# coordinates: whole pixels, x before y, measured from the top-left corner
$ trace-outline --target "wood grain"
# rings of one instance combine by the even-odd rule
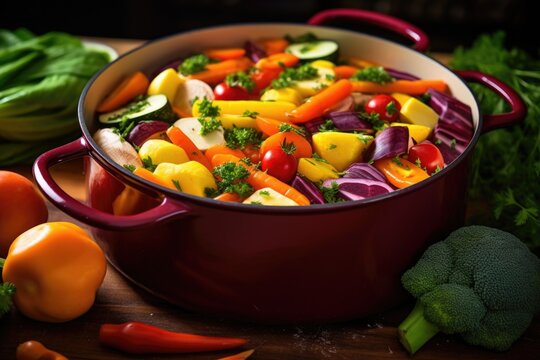
[[[210,335],[244,337],[250,341],[246,349],[253,348],[257,350],[250,359],[257,360],[294,359],[298,360],[317,359],[410,359],[397,340],[397,326],[413,307],[412,301],[373,317],[337,324],[325,324],[317,326],[266,326],[232,321],[190,312],[163,302],[132,285],[113,268],[109,266],[107,276],[98,292],[95,304],[88,313],[73,321],[60,324],[43,323],[28,319],[15,310],[0,320],[0,359],[14,359],[16,346],[20,343],[32,339],[37,340],[72,359],[215,359],[241,351],[225,351],[208,353],[167,356],[128,356],[98,344],[98,330],[102,323],[118,323],[135,320],[145,322],[171,330]],[[525,334],[507,353],[496,353],[465,344],[458,336],[438,335],[427,344],[413,359],[427,359],[537,359],[540,353],[540,319],[536,318]],[[84,176],[80,162],[76,161],[60,165],[53,169],[53,176],[68,193],[78,199],[84,199]],[[110,45],[123,53],[141,42],[117,39],[97,39]],[[51,221],[71,221],[85,226],[48,204]],[[9,169],[31,177],[31,170],[28,166]]]

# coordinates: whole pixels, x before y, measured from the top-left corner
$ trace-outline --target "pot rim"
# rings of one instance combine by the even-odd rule
[[[403,196],[436,182],[457,166],[469,156],[479,139],[483,123],[483,115],[477,98],[467,82],[442,62],[403,44],[376,36],[346,29],[325,26],[296,23],[276,22],[263,22],[259,23],[238,23],[206,27],[177,33],[149,40],[123,54],[96,73],[88,82],[81,93],[78,104],[78,120],[84,138],[91,149],[90,156],[117,178],[128,179],[131,184],[135,184],[141,190],[155,195],[160,194],[181,202],[185,200],[198,205],[241,212],[273,213],[296,215],[303,215],[307,213],[315,213],[331,211],[343,211],[357,207],[367,206],[375,202],[381,202]],[[86,124],[84,113],[84,105],[86,96],[95,81],[113,64],[129,56],[146,47],[181,35],[183,36],[203,31],[216,30],[230,28],[252,27],[253,26],[290,26],[309,29],[316,31],[320,29],[344,32],[353,35],[360,35],[397,46],[404,51],[411,51],[427,60],[437,64],[460,80],[466,87],[472,96],[478,112],[478,119],[473,136],[464,151],[447,166],[437,173],[418,183],[402,189],[397,189],[389,193],[373,196],[365,199],[326,204],[312,204],[308,206],[255,206],[247,204],[217,201],[213,199],[179,192],[166,188],[139,177],[115,162],[101,150],[94,140]]]

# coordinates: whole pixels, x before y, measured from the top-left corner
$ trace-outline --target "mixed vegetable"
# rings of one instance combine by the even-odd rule
[[[174,61],[158,70],[151,78],[140,72],[132,73],[108,95],[97,108],[99,122],[104,126],[94,134],[94,139],[113,160],[144,179],[177,191],[224,201],[261,205],[310,205],[362,199],[407,187],[428,178],[442,169],[465,149],[473,135],[471,108],[451,96],[444,81],[437,79],[423,79],[356,58],[340,56],[339,43],[307,34],[297,38],[290,37],[247,41],[244,47],[206,49],[189,57]]]

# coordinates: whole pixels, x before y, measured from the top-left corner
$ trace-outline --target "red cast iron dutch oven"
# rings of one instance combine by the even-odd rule
[[[252,24],[216,27],[188,32],[153,41],[119,58],[94,77],[83,92],[79,104],[79,118],[83,136],[78,140],[43,154],[35,161],[34,174],[39,186],[48,199],[67,214],[91,226],[94,237],[105,251],[111,264],[137,285],[170,302],[192,310],[226,317],[266,323],[308,323],[346,320],[376,313],[398,303],[404,295],[400,285],[400,275],[412,265],[430,243],[441,238],[464,223],[470,156],[481,133],[519,121],[525,116],[525,107],[519,96],[506,85],[489,76],[474,72],[454,72],[420,52],[427,48],[428,40],[422,31],[407,23],[381,14],[351,9],[335,9],[319,13],[310,20],[309,25],[289,24]],[[150,74],[169,60],[206,48],[220,46],[237,46],[249,38],[280,37],[286,34],[298,35],[310,31],[321,37],[335,40],[340,44],[342,53],[359,57],[424,78],[445,79],[454,96],[472,107],[475,130],[474,136],[465,152],[449,166],[422,183],[388,194],[360,201],[302,207],[259,207],[221,202],[168,190],[137,177],[110,159],[93,141],[92,135],[98,128],[95,111],[97,105],[123,77],[137,70]],[[55,164],[81,157],[87,157],[87,204],[82,204],[65,193],[51,178],[49,168]],[[315,25],[337,17],[352,18],[393,30],[413,40],[414,49],[374,36]],[[481,116],[479,106],[464,80],[478,82],[494,90],[512,106],[511,113],[494,116]],[[120,200],[123,205],[122,216],[114,213]]]

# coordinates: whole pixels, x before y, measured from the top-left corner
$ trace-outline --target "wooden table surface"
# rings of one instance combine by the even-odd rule
[[[360,319],[344,323],[313,326],[268,326],[235,322],[194,313],[166,304],[130,284],[119,273],[109,266],[105,280],[98,292],[94,306],[83,316],[67,323],[55,324],[44,323],[28,319],[15,310],[0,320],[0,360],[14,359],[16,346],[20,343],[31,339],[36,340],[72,359],[197,359],[215,359],[239,352],[234,350],[208,353],[164,356],[128,356],[98,344],[98,330],[102,323],[119,323],[127,321],[142,321],[171,330],[218,336],[246,337],[250,342],[244,349],[255,348],[252,360],[303,359],[410,359],[397,340],[397,327],[413,307],[413,302],[408,302],[370,318]],[[418,359],[540,359],[540,320],[538,316],[523,336],[508,352],[498,353],[467,345],[457,336],[438,334],[413,358]],[[72,162],[55,167],[53,176],[67,192],[78,199],[85,199],[84,178],[81,162]],[[116,39],[96,39],[110,45],[121,53],[139,45],[141,41]],[[49,204],[49,221],[71,221],[85,226]],[[9,169],[31,177],[30,167],[23,166]]]

